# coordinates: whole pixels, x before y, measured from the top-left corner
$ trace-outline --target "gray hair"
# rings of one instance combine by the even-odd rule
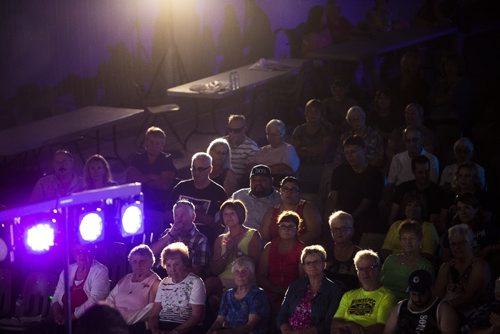
[[[471,247],[474,247],[474,239],[475,237],[473,232],[467,224],[458,224],[453,226],[448,229],[448,239],[451,240],[452,236],[456,235],[460,235],[464,237],[467,241]]]
[[[279,131],[282,136],[284,136],[286,132],[286,127],[284,122],[278,119],[271,119],[266,125],[266,129],[270,127],[276,127]]]
[[[355,106],[350,107],[347,112],[345,118],[348,123],[349,121],[350,115],[351,117],[353,113],[357,112],[362,116],[365,121],[366,119],[366,114],[364,110],[359,106],[355,105]]]
[[[323,261],[327,261],[326,260],[327,255],[325,249],[320,245],[310,245],[312,246],[308,246],[303,249],[300,258],[301,264],[304,264],[305,258],[310,255],[312,254],[316,254],[320,256]]]
[[[253,279],[255,279],[255,265],[253,261],[250,257],[244,256],[242,256],[237,258],[232,262],[231,267],[231,271],[233,274],[236,269],[236,267],[240,267],[245,268],[250,272]]]
[[[362,249],[364,250],[359,250],[355,255],[353,259],[354,264],[357,270],[357,264],[361,258],[365,258],[366,257],[371,258],[375,260],[378,267],[380,267],[380,259],[377,253],[371,249]]]
[[[340,220],[347,224],[350,228],[353,228],[354,224],[352,215],[344,211],[340,210],[333,212],[329,217],[328,222],[331,229],[332,224],[334,220]]]
[[[468,148],[471,154],[474,150],[474,145],[471,140],[467,137],[461,137],[455,142],[453,146],[453,150],[455,151],[461,146]]]
[[[212,158],[208,153],[202,152],[196,152],[192,157],[191,161],[191,165],[193,165],[193,162],[198,159],[208,161],[212,166]]]
[[[141,245],[136,246],[129,251],[128,259],[130,262],[131,257],[135,255],[150,259],[153,264],[156,260],[153,252],[149,246],[145,244],[139,244]]]

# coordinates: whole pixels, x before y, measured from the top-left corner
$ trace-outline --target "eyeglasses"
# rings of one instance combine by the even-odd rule
[[[365,268],[359,267],[356,268],[357,272],[370,272],[378,268],[378,265],[376,264],[370,266]]]
[[[227,127],[227,132],[230,133],[239,133],[243,132],[243,131],[245,127],[235,128],[233,128]]]
[[[199,172],[203,172],[208,170],[208,168],[209,170],[211,166],[207,166],[205,167],[191,167],[191,171]]]
[[[281,189],[279,189],[283,192],[290,192],[295,193],[299,192],[299,189],[297,188],[281,187]]]
[[[351,229],[352,228],[347,226],[343,226],[341,227],[333,227],[332,226],[331,231],[336,233],[339,232],[343,232],[347,231]]]
[[[287,225],[279,224],[278,227],[283,230],[291,230],[289,231],[297,229],[297,226],[295,225]]]
[[[322,265],[324,261],[322,260],[315,260],[313,261],[308,261],[304,262],[304,265],[309,267],[314,266]]]

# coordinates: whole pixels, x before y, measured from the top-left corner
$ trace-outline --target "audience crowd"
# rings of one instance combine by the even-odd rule
[[[69,267],[71,306],[65,305],[63,273],[52,298],[51,319],[55,328],[64,324],[64,309],[69,307],[77,327],[88,312],[104,303],[119,311],[131,333],[342,333],[500,333],[500,286],[495,265],[500,262],[500,241],[488,184],[488,172],[476,159],[473,141],[462,134],[443,139],[444,134],[436,132],[433,113],[455,114],[458,128],[471,111],[469,105],[457,105],[457,100],[440,96],[465,80],[457,71],[457,57],[446,56],[434,87],[419,74],[420,54],[411,49],[400,56],[400,74],[361,98],[351,96],[349,79],[334,78],[330,97],[318,96],[304,104],[304,124],[287,124],[279,119],[270,119],[264,128],[267,144],[261,147],[247,133],[247,119],[242,115],[230,115],[227,124],[227,136],[208,141],[206,151],[193,154],[188,179],[181,180],[170,154],[164,152],[167,136],[161,128],[153,126],[146,130],[144,151],[133,158],[126,172],[126,182],[142,182],[145,213],[144,244],[130,243],[128,260],[132,271],[111,287],[107,267],[94,259],[94,250],[87,245],[74,245],[75,263]],[[94,155],[86,161],[83,178],[74,171],[72,153],[58,149],[53,158],[54,173],[38,180],[29,199],[32,203],[68,195],[75,192],[116,185],[105,157]],[[325,46],[341,37],[340,32],[356,29],[342,16],[334,1],[325,8],[316,7],[309,15],[302,52]],[[400,27],[401,23],[391,19],[386,1],[377,1],[361,27],[370,31],[386,31]]]

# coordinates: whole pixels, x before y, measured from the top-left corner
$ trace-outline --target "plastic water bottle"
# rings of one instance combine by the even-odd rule
[[[235,88],[233,89],[238,89],[240,88],[240,84],[239,75],[238,71],[234,71],[233,74],[234,72],[234,86]]]
[[[229,74],[229,87],[231,90],[235,90],[236,88],[236,84],[235,71],[231,71]]]

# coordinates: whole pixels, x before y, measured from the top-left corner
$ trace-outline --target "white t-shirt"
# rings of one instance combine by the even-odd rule
[[[178,283],[174,283],[170,277],[164,278],[160,283],[156,296],[155,301],[161,304],[162,308],[159,314],[159,321],[166,322],[183,323],[191,317],[192,310],[190,305],[204,305],[206,293],[204,284],[201,278],[191,273],[189,273],[184,280]]]

